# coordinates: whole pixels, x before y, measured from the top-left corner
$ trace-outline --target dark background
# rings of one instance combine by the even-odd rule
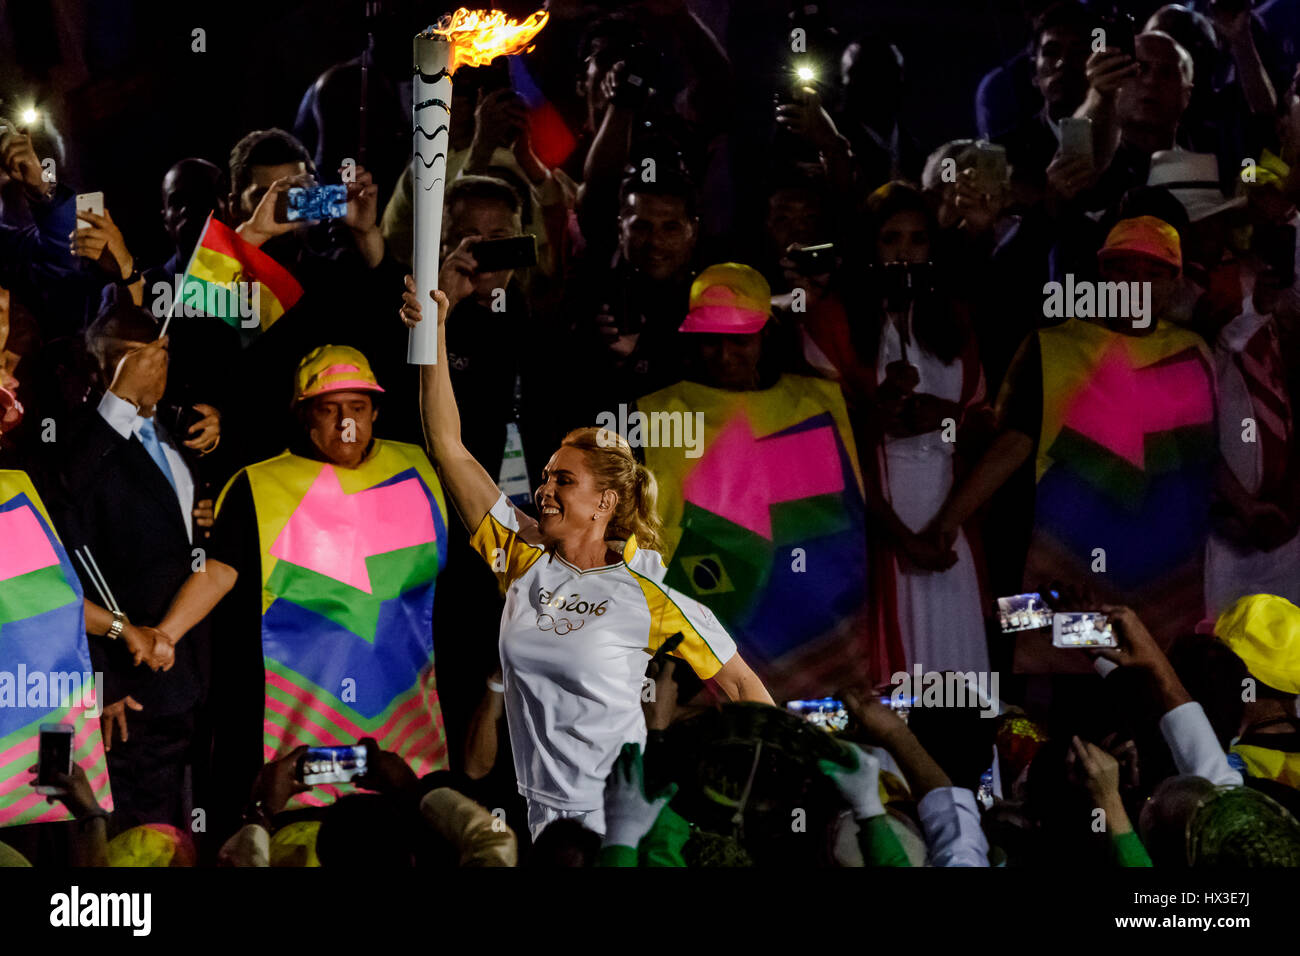
[[[164,171],[180,157],[201,155],[225,169],[231,145],[246,131],[277,125],[291,129],[303,91],[330,65],[359,54],[365,39],[364,2],[357,0],[226,0],[219,4],[159,3],[148,0],[0,0],[0,95],[11,108],[32,104],[49,113],[64,138],[68,154],[59,176],[77,191],[101,190],[128,242],[148,261],[166,253],[158,211],[158,188]],[[1019,3],[1010,0],[829,1],[821,6],[849,32],[868,25],[893,38],[906,57],[908,120],[926,150],[952,137],[974,135],[973,98],[980,75],[1021,48],[1027,37]],[[690,5],[727,47],[743,93],[736,116],[770,116],[771,85],[784,64],[780,55],[791,0],[691,0]],[[539,37],[534,57],[547,63],[548,93],[577,125],[580,119],[570,77],[579,67],[575,40],[581,28],[564,29],[554,17]],[[443,0],[409,4],[404,20],[422,27],[452,7]],[[193,29],[206,30],[206,52],[191,52]],[[501,0],[494,5],[525,16],[534,6]]]

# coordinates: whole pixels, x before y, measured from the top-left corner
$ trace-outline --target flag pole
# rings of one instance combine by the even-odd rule
[[[159,335],[160,339],[166,335],[171,320],[180,301],[183,296],[185,284],[184,280],[188,277],[198,250],[206,237],[208,226],[211,221],[214,211],[210,211],[205,221],[203,229],[191,253],[186,266],[179,289],[174,297]]]

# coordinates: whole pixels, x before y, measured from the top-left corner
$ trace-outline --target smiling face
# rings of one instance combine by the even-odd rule
[[[361,464],[370,444],[377,413],[370,395],[364,392],[330,392],[311,399],[305,416],[310,438],[317,449],[332,463],[341,467],[356,468]]]
[[[539,516],[539,528],[546,542],[551,543],[566,538],[589,534],[594,526],[602,536],[617,503],[618,494],[610,489],[601,490],[597,487],[596,478],[589,466],[584,451],[568,445],[559,448],[550,459],[542,474],[542,483],[534,494]]]
[[[673,196],[633,193],[628,196],[620,221],[621,252],[625,259],[638,271],[655,281],[665,281],[685,270],[694,251],[696,238],[696,224],[688,215],[685,200]]]

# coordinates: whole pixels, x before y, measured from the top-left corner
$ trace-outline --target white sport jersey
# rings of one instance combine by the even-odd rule
[[[605,777],[624,742],[644,743],[647,732],[640,702],[646,666],[654,650],[679,631],[685,638],[672,655],[688,663],[701,678],[712,678],[737,648],[711,610],[661,583],[667,570],[657,552],[638,549],[634,538],[625,543],[620,563],[583,571],[541,547],[536,522],[516,510],[502,494],[470,539],[496,573],[506,597],[501,626],[500,652],[505,688],[505,706],[519,789],[526,798],[560,809],[586,811],[602,808]]]

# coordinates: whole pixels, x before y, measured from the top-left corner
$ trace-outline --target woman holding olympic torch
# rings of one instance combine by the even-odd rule
[[[492,567],[506,596],[499,641],[507,717],[519,789],[528,803],[530,829],[534,837],[553,819],[576,818],[595,831],[604,833],[603,794],[605,779],[624,742],[644,743],[647,731],[640,701],[647,664],[655,650],[679,632],[684,638],[672,653],[704,679],[713,678],[731,700],[773,701],[715,616],[705,606],[663,585],[666,568],[659,554],[661,524],[655,509],[655,477],[635,460],[630,445],[615,432],[588,426],[569,433],[547,463],[534,497],[539,518],[535,520],[513,507],[486,470],[465,449],[449,372],[443,325],[453,305],[472,290],[474,237],[464,240],[440,267],[439,289],[424,294],[438,304],[438,362],[421,368],[421,410],[430,456],[478,551]],[[422,321],[421,296],[408,275],[401,316],[409,327]]]

